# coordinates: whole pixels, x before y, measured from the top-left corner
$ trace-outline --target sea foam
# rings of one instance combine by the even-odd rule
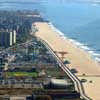
[[[79,42],[74,39],[69,38],[66,36],[65,35],[65,34],[58,29],[50,22],[48,24],[52,30],[58,33],[61,38],[66,39],[70,41],[72,43],[77,47],[87,52],[91,57],[92,58],[96,61],[100,63],[100,54],[99,54],[94,51],[97,51],[90,48],[85,44]]]

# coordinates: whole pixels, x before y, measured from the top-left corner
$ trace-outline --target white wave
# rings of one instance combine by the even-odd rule
[[[84,46],[79,47],[85,50],[86,51],[90,51],[90,48],[86,46],[82,45]]]
[[[99,56],[100,58],[100,54],[96,53],[92,54],[95,56]]]
[[[79,42],[74,43],[78,46],[83,46],[83,44]]]
[[[89,54],[91,55],[91,58],[92,56],[94,60],[98,62],[100,62],[100,54],[93,52],[97,50],[90,49],[86,44],[83,44],[73,39],[66,37],[63,32],[62,32],[58,29],[57,29],[51,22],[47,24],[49,25],[52,30],[53,28],[53,31],[57,32],[61,38],[62,37],[64,39],[66,39],[70,41],[72,43],[77,47],[85,51]]]
[[[69,41],[76,45],[78,47],[86,51],[90,51],[90,49],[87,45],[86,47],[85,45],[81,43],[76,41],[77,40],[69,39]]]
[[[90,50],[92,51],[88,51],[88,53],[93,55],[94,53],[94,51]]]
[[[74,43],[75,41],[76,40],[70,39],[69,40],[70,42]]]
[[[48,24],[52,30],[56,32],[64,39],[68,38],[65,36],[63,32],[62,32],[58,29],[50,22]]]
[[[69,39],[69,41],[79,48],[81,48],[81,47],[85,45],[81,43],[76,41],[77,40]],[[83,49],[83,48],[82,47],[82,49]]]
[[[96,61],[100,63],[100,58],[96,57],[95,60]]]

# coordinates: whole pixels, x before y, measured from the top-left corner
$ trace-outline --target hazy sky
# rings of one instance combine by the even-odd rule
[[[18,2],[28,2],[32,1],[30,2],[38,1],[42,1],[40,0],[0,0],[1,1],[5,1],[3,2],[7,1],[11,2],[9,1],[13,2],[11,1],[15,2],[17,1]]]
[[[41,1],[45,1],[43,0],[0,0],[0,2],[5,2],[6,1],[11,2],[9,1],[14,2],[31,2],[38,1],[36,2]],[[100,2],[100,0],[76,0],[77,1],[85,1],[96,2]],[[62,0],[63,1],[76,1],[74,0]],[[57,0],[57,1],[61,1],[61,0]]]

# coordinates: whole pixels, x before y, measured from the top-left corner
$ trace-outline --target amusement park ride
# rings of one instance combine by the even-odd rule
[[[68,54],[68,52],[62,51],[54,51],[55,54],[60,54],[62,56],[60,57],[62,61],[63,62],[66,54]],[[62,69],[61,73],[62,77],[64,75],[64,71]]]
[[[65,55],[69,53],[68,52],[62,51],[54,51],[54,53],[62,55],[61,56],[61,60],[64,61]]]

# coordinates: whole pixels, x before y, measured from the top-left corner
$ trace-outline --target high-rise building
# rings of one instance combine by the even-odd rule
[[[17,43],[16,42],[16,31],[14,29],[12,36],[13,36],[12,39],[13,44]]]
[[[7,36],[8,34],[8,39],[7,37],[5,41],[7,42],[8,40],[7,46],[12,46],[13,44],[13,32],[8,32]]]
[[[16,31],[12,31],[8,32],[9,31],[3,32],[1,30],[0,35],[0,46],[4,47],[8,47],[11,46],[16,43]]]

